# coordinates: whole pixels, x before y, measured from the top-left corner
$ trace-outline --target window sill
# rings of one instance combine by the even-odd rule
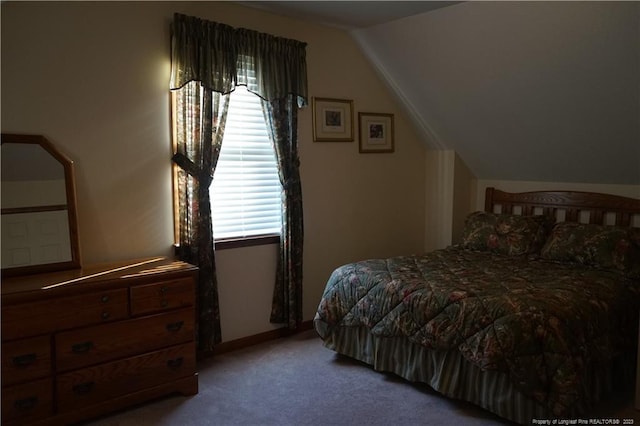
[[[262,235],[260,236],[249,237],[243,238],[233,238],[217,240],[214,242],[215,250],[221,250],[244,247],[263,245],[274,244],[280,244],[280,235]]]
[[[214,241],[215,250],[221,250],[253,246],[276,244],[280,243],[280,235],[262,235],[243,238],[231,238]],[[175,256],[179,256],[180,245],[176,243],[174,247]]]

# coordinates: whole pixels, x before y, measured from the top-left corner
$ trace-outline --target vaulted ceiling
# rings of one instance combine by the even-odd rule
[[[274,11],[342,28],[350,32],[393,91],[397,94],[431,149],[454,149],[479,179],[525,180],[561,182],[640,184],[640,2],[269,2]]]

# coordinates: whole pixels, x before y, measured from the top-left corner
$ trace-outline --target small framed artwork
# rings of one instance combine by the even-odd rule
[[[317,142],[349,142],[354,140],[353,117],[353,100],[348,100],[325,98],[319,98],[313,97],[313,140]]]
[[[394,118],[393,114],[360,112],[358,115],[359,123],[359,151],[362,153],[389,153],[394,152]]]

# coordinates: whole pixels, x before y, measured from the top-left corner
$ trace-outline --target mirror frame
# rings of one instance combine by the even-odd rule
[[[70,245],[71,251],[71,260],[62,262],[22,266],[11,268],[4,268],[0,271],[2,277],[34,274],[72,269],[77,269],[81,267],[79,238],[77,214],[76,187],[73,161],[56,148],[48,139],[41,135],[34,135],[1,133],[1,144],[37,144],[46,151],[63,166],[64,170],[66,197],[66,207],[68,219]],[[0,213],[5,214],[16,210],[2,208]]]

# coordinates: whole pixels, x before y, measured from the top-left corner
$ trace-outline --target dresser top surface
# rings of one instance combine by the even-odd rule
[[[102,283],[149,277],[150,281],[159,274],[170,275],[176,273],[192,272],[197,271],[197,267],[187,263],[166,257],[149,258],[91,265],[77,269],[41,274],[11,277],[2,279],[0,286],[2,296],[16,296],[27,293],[62,293],[73,292],[90,284]]]

